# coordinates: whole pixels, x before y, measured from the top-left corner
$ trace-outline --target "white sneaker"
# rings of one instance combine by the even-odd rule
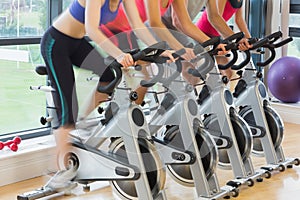
[[[44,187],[45,188],[50,188],[51,190],[59,192],[64,191],[69,191],[73,189],[77,186],[77,183],[70,181],[75,178],[77,174],[76,170],[70,169],[69,170],[65,170],[59,171],[48,181]]]

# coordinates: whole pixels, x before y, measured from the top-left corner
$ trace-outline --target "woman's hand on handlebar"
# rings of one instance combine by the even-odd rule
[[[174,51],[166,50],[162,53],[161,52],[161,56],[166,57],[168,57],[170,59],[166,62],[168,63],[175,62],[176,59],[173,57],[172,53],[174,53]]]
[[[250,49],[250,47],[251,49],[253,45],[252,45],[249,43],[247,38],[244,38],[240,40],[239,43],[238,47],[240,51],[245,51]]]
[[[134,61],[131,55],[132,54],[127,53],[125,53],[121,54],[120,56],[118,56],[116,60],[118,61],[116,62],[119,62],[125,69],[131,66],[133,66],[137,63],[135,62]]]
[[[181,56],[182,58],[188,61],[192,60],[192,59],[196,58],[196,56],[193,49],[191,48],[184,48],[186,53]]]
[[[227,51],[226,49],[226,45],[228,44],[219,44],[217,47],[218,51],[218,55],[225,55],[229,53],[228,49]]]

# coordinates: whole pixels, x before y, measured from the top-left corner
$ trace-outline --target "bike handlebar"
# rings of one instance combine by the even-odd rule
[[[248,50],[242,52],[246,55],[246,58],[238,65],[232,65],[231,68],[233,70],[239,70],[246,66],[249,62],[250,62],[251,58],[250,50],[253,50],[261,47],[265,45],[269,42],[269,39],[268,38],[264,38],[260,40],[254,39],[250,39],[249,42],[253,46]]]
[[[199,54],[201,49],[203,52],[203,48],[207,47],[208,46],[213,45],[212,49],[200,55],[200,59],[198,58],[194,60],[198,60],[204,59],[203,63],[201,66],[197,66],[197,69],[191,69],[193,68],[188,69],[188,73],[196,77],[202,78],[203,80],[207,73],[211,71],[215,64],[212,59],[212,56],[217,55],[219,51],[221,51],[222,50],[216,47],[221,43],[220,37],[214,37],[207,41],[202,44],[198,44],[199,47],[195,46],[194,51],[198,51]],[[222,43],[227,44],[225,47],[226,50],[234,50],[238,48],[237,47],[233,40],[239,41],[243,36],[245,35],[241,32],[234,34],[231,36],[222,41]],[[230,67],[235,63],[237,59],[237,52],[233,51],[233,54],[236,54],[232,60],[228,63],[226,65],[220,66],[218,66],[222,69],[226,69]]]
[[[293,38],[291,37],[288,38],[276,44],[274,44],[274,47],[277,48],[285,45],[286,44],[287,44],[292,41],[293,41]]]
[[[265,38],[268,38],[270,42],[269,43],[271,44],[275,42],[277,40],[283,36],[281,35],[283,35],[281,31],[276,31],[278,32],[275,32],[271,34],[266,36]]]
[[[244,33],[243,32],[240,32],[236,33],[230,36],[223,40],[226,41],[233,42],[233,40],[235,40],[234,43],[238,43],[240,40],[244,38]]]
[[[271,56],[269,58],[262,62],[256,62],[257,66],[263,67],[269,65],[276,57],[276,53],[275,49],[281,47],[286,44],[294,40],[292,39],[294,38],[288,37],[290,38],[285,39],[280,42],[279,42],[276,44],[274,44],[274,40],[273,42],[272,40],[270,44],[263,45],[265,46],[262,46],[270,50]]]
[[[243,62],[242,62],[238,65],[233,65],[232,64],[231,69],[235,70],[239,70],[246,66],[249,62],[250,62],[251,58],[250,50],[254,50],[259,48],[261,47],[266,48],[270,50],[271,55],[269,58],[262,62],[257,62],[256,64],[261,67],[265,66],[269,64],[275,59],[276,55],[275,47],[276,48],[280,47],[292,41],[294,39],[290,37],[275,44],[275,40],[276,41],[283,36],[281,31],[278,31],[276,32],[264,37],[264,38],[259,40],[254,38],[249,39],[249,43],[252,44],[252,48],[243,52],[246,56],[246,57]],[[237,56],[237,54],[232,54],[235,56]]]
[[[228,69],[229,68],[234,65],[234,64],[237,60],[238,58],[237,49],[237,45],[235,43],[231,43],[229,44],[225,47],[227,51],[228,50],[231,50],[233,57],[230,61],[223,65],[220,65],[219,63],[218,67],[219,69],[224,70]]]
[[[213,45],[213,49],[217,49],[216,48],[221,42],[221,38],[219,37],[214,37],[206,41],[201,44],[195,46],[197,47],[194,48],[194,52],[196,53],[200,53],[203,49],[204,48],[208,47],[209,46]]]
[[[260,40],[259,40],[254,43],[252,43],[252,47],[248,50],[254,50],[264,46],[264,45],[268,44],[270,40],[268,39],[270,38],[264,38]]]
[[[154,58],[159,56],[166,48],[166,42],[160,42],[146,48],[142,50],[140,50],[136,49],[129,52],[127,52],[131,54],[134,61],[141,60],[148,56],[152,56]],[[122,65],[115,60],[111,61],[111,57],[106,59],[105,58],[105,63],[111,62],[108,65],[109,68],[115,72],[115,77],[108,85],[104,86],[98,86],[97,90],[102,93],[104,93],[111,94],[116,86],[120,81],[122,77],[122,71],[121,69]]]
[[[230,36],[225,39],[224,38],[224,43],[228,45],[224,48],[228,51],[229,50],[231,50],[233,57],[230,61],[223,65],[218,65],[218,68],[222,70],[225,70],[233,66],[236,61],[237,61],[238,57],[237,51],[238,49],[238,43],[243,37],[244,39],[244,34],[243,32],[239,32]],[[217,52],[220,50],[218,49],[214,51],[214,54],[217,55]]]
[[[263,67],[269,64],[275,59],[276,55],[276,53],[275,48],[273,48],[269,46],[264,46],[270,50],[271,56],[269,58],[262,62],[257,62],[256,64],[258,65],[256,66]]]
[[[171,75],[164,81],[172,81],[181,73],[182,69],[181,61],[180,56],[184,54],[186,52],[185,49],[181,49],[172,54],[172,55],[175,59],[179,59],[175,62],[176,64],[176,71]],[[163,79],[162,77],[164,73],[164,68],[162,67],[158,67],[159,70],[157,75],[155,76],[150,80],[149,81],[143,80],[140,83],[141,86],[146,87],[151,87],[155,84]],[[142,60],[146,60],[155,63],[159,66],[164,63],[166,63],[169,58],[160,56],[158,56],[154,58],[149,58],[149,57]]]
[[[194,76],[199,77],[202,79],[204,79],[205,75],[210,71],[212,70],[214,66],[214,62],[212,62],[212,56],[216,54],[219,50],[217,48],[221,41],[220,37],[214,37],[210,39],[201,44],[199,44],[195,45],[193,50],[195,54],[197,57],[190,62],[194,63],[197,62],[201,60],[204,60],[200,66],[197,66],[197,69],[189,69],[188,72]],[[206,52],[204,48],[205,48],[209,46],[213,46],[211,50],[207,51]]]

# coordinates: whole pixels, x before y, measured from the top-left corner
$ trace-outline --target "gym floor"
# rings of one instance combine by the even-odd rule
[[[276,172],[272,173],[272,177],[269,179],[264,179],[264,181],[260,183],[256,182],[253,187],[248,187],[244,186],[240,188],[240,195],[236,198],[232,198],[239,200],[252,200],[263,199],[274,200],[299,199],[300,193],[300,166],[295,166],[291,169],[287,169],[283,172]],[[103,182],[101,183],[95,183],[91,184],[91,191],[86,193],[82,189],[82,187],[78,187],[74,190],[74,194],[69,196],[57,197],[51,199],[58,200],[66,199],[79,200],[87,199],[90,200],[109,200],[118,199],[113,194],[108,182]],[[46,179],[44,176],[32,179],[5,186],[0,188],[0,194],[1,200],[15,200],[17,195],[26,192],[36,189],[45,183]],[[300,139],[300,125],[298,124],[285,123],[285,128],[283,145],[283,149],[286,157],[300,158],[299,148],[298,150]],[[182,199],[191,200],[195,199],[194,194],[194,189],[181,186],[174,181],[167,175],[166,186],[166,194],[169,200],[180,200]],[[232,171],[218,169],[217,173],[219,180],[221,186],[225,184],[228,180],[233,179]],[[254,167],[257,168],[265,164],[264,158],[255,157],[253,156]]]

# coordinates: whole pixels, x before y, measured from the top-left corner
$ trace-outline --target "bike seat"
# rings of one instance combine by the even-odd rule
[[[46,66],[40,65],[38,66],[36,66],[35,70],[37,74],[42,75],[47,75],[48,73],[47,74]]]

